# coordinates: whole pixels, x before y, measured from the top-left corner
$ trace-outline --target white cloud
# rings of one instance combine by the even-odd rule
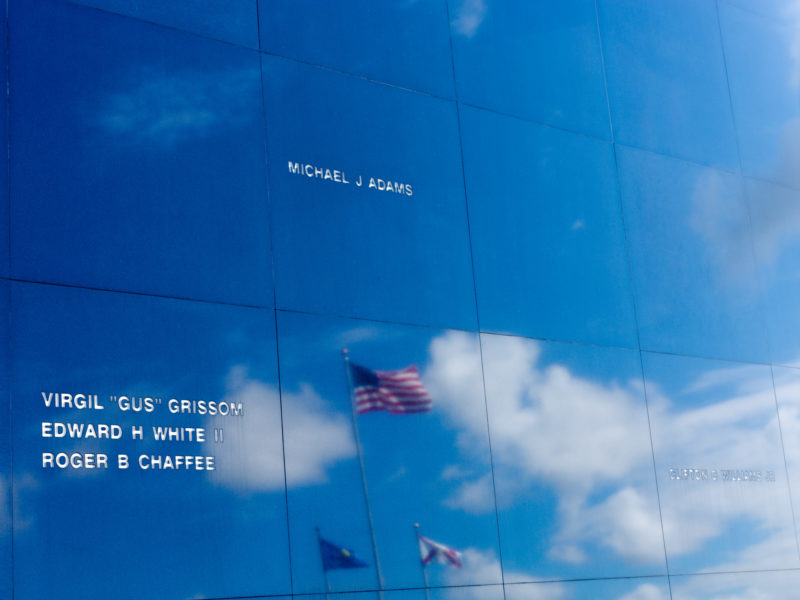
[[[452,600],[503,600],[503,595],[502,587],[498,585],[476,586],[470,584],[475,581],[501,581],[501,569],[499,561],[493,552],[480,550],[475,548],[467,548],[462,553],[462,568],[447,567],[445,578],[445,584],[451,586],[466,586],[451,591]],[[506,586],[507,597],[511,600],[524,592],[524,599],[547,600],[561,600],[566,598],[566,589],[564,585],[556,583],[544,583],[534,586]],[[526,573],[506,571],[506,580],[535,582],[538,578]]]
[[[367,325],[355,327],[346,330],[337,335],[334,345],[337,347],[346,348],[351,345],[370,340],[377,339],[384,337],[381,330],[375,327]]]
[[[499,466],[525,476],[542,478],[561,489],[589,490],[604,482],[617,481],[621,474],[635,472],[640,466],[649,467],[651,459],[649,450],[633,432],[646,435],[647,421],[641,397],[636,397],[627,386],[618,383],[602,384],[573,376],[564,366],[554,365],[542,368],[538,366],[540,350],[536,342],[508,336],[484,336],[483,341],[485,351],[493,453]],[[426,381],[441,410],[464,432],[463,447],[473,447],[486,436],[486,420],[481,389],[481,369],[478,348],[469,334],[450,332],[431,342],[431,360],[425,372]]]
[[[214,131],[242,125],[252,120],[260,77],[257,69],[203,70],[187,69],[173,74],[150,68],[144,68],[131,76],[131,83],[128,89],[111,93],[101,100],[103,106],[92,109],[101,127],[118,138],[116,143],[127,143],[169,146],[187,140],[205,137]]]
[[[642,400],[634,395],[628,387],[616,382],[600,383],[574,376],[565,366],[555,364],[544,367],[539,366],[540,350],[536,342],[504,336],[484,336],[483,343],[486,357],[487,393],[492,434],[493,450],[502,462],[530,476],[543,479],[560,489],[589,490],[605,482],[618,481],[621,473],[631,473],[650,463],[649,449],[641,444],[641,433],[646,431],[647,421]]]
[[[673,597],[677,600],[768,600],[790,598],[796,597],[798,584],[800,580],[797,572],[773,572],[763,573],[727,573],[723,575],[706,575],[702,576],[673,578],[672,583]]]
[[[548,486],[557,496],[554,533],[549,540],[549,558],[571,564],[584,562],[592,545],[603,548],[631,563],[657,564],[663,560],[662,521],[671,554],[677,557],[701,551],[709,541],[728,533],[733,523],[747,522],[751,541],[719,569],[759,568],[796,552],[787,546],[793,538],[782,467],[782,457],[768,368],[745,365],[705,371],[680,392],[708,397],[712,402],[679,408],[651,381],[647,386],[659,465],[717,468],[748,468],[776,471],[779,481],[734,490],[720,483],[666,483],[661,493],[662,515],[658,510],[652,473],[652,459],[648,422],[639,382],[602,381],[580,376],[563,364],[542,362],[539,342],[507,336],[487,335],[482,337],[495,481],[500,509],[523,500],[532,484]],[[459,429],[459,446],[466,458],[485,440],[486,426],[481,390],[480,351],[472,335],[450,331],[432,341],[424,378],[448,424]],[[469,469],[452,467],[443,470],[442,477],[463,482],[444,504],[470,512],[491,511],[491,479],[473,474]],[[786,378],[783,394],[800,396],[800,380]],[[791,405],[784,410],[800,432],[800,408]]]
[[[512,504],[532,481],[545,482],[559,493],[558,519],[561,524],[550,549],[551,557],[573,564],[585,560],[584,544],[591,540],[635,562],[663,560],[659,515],[654,500],[652,464],[646,411],[641,393],[641,383],[597,382],[576,376],[562,365],[540,366],[540,346],[534,341],[507,336],[483,336],[483,342],[494,462],[500,503]],[[480,447],[486,435],[486,418],[481,389],[481,368],[479,348],[472,335],[450,331],[432,341],[425,381],[446,419],[461,430],[459,446],[467,450]],[[469,478],[467,473],[462,473],[464,484],[445,503],[472,512],[493,510],[491,478]],[[609,483],[618,486],[615,492],[589,502],[589,498]]]
[[[451,424],[460,432],[457,443],[464,452],[469,453],[477,447],[477,454],[485,450],[487,436],[486,413],[483,391],[482,369],[479,348],[476,337],[472,335],[458,332],[450,332],[432,339],[429,349],[430,360],[422,375],[426,387],[435,399],[437,410],[443,410]]]
[[[246,416],[237,420],[230,418],[209,418],[206,426],[209,432],[215,427],[225,427],[224,447],[218,456],[215,479],[221,483],[237,489],[260,491],[278,490],[284,488],[283,452],[281,441],[281,421],[280,400],[277,388],[249,378],[243,371],[235,369],[229,379],[229,392],[223,401],[242,402]],[[286,483],[290,488],[327,482],[327,470],[338,461],[354,457],[356,452],[349,421],[345,416],[331,411],[325,401],[308,385],[302,385],[298,393],[286,393],[283,397],[283,426],[286,439]]]
[[[476,479],[468,480],[455,491],[455,493],[445,500],[445,505],[451,508],[460,509],[469,513],[478,514],[494,511],[495,503],[492,474],[488,474]],[[443,473],[443,478],[447,478]]]
[[[620,489],[596,505],[571,507],[565,510],[563,519],[564,523],[560,537],[573,543],[584,538],[593,539],[633,564],[641,563],[648,564],[656,563],[664,559],[659,514],[651,496],[647,496],[639,489],[628,486]]]
[[[485,0],[461,0],[455,10],[455,15],[452,21],[452,25],[457,33],[466,37],[473,37],[477,32],[485,17],[487,9]]]
[[[688,217],[688,224],[704,245],[706,256],[700,258],[702,262],[708,261],[710,267],[707,273],[710,282],[720,289],[733,290],[748,299],[756,293],[752,247],[745,203],[740,191],[739,182],[729,174],[707,169],[700,172],[694,184],[691,199],[691,212]]]
[[[33,513],[29,513],[25,510],[33,505],[25,500],[28,493],[32,493],[36,491],[40,488],[40,483],[36,477],[28,472],[24,474],[15,474],[13,485],[6,479],[6,486],[11,487],[11,493],[13,494],[15,511],[13,517],[13,525],[9,523],[17,532],[32,526],[35,521],[36,515]],[[10,520],[10,506],[7,506],[8,516]]]
[[[661,587],[647,583],[639,586],[631,592],[619,598],[619,600],[669,600],[669,592],[663,587]]]

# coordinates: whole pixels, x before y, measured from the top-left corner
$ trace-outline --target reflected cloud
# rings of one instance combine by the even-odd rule
[[[455,10],[455,16],[452,21],[452,25],[457,33],[469,38],[473,37],[477,32],[485,17],[487,8],[485,0],[461,0],[458,4]]]
[[[584,502],[562,507],[562,529],[550,552],[550,556],[570,564],[580,564],[586,562],[587,558],[582,549],[574,543],[585,539],[599,541],[618,555],[633,563],[656,563],[663,560],[663,549],[659,543],[661,531],[658,515],[654,508],[651,496],[634,487],[628,486],[621,489],[596,505],[588,505]]]
[[[723,535],[738,540],[739,547],[729,547],[722,555],[735,556],[724,565],[713,566],[714,570],[729,570],[781,564],[769,561],[779,556],[766,550],[772,546],[786,544],[788,507],[782,504],[785,492],[785,485],[776,410],[772,407],[772,392],[767,371],[745,365],[701,375],[690,388],[708,389],[709,381],[719,380],[719,387],[713,391],[723,398],[706,406],[677,411],[652,382],[648,383],[651,417],[657,442],[656,455],[674,465],[689,466],[774,469],[778,474],[778,483],[753,485],[741,490],[706,486],[702,483],[672,488],[681,484],[670,481],[662,492],[662,514],[664,530],[671,556],[679,556],[700,552],[714,539]],[[782,552],[783,557],[797,555],[795,549],[788,554]],[[722,376],[726,371],[731,375],[727,382]]]
[[[22,531],[32,526],[36,519],[35,514],[27,514],[23,512],[30,504],[22,502],[23,496],[40,489],[40,484],[37,478],[29,473],[15,475],[11,492],[13,495],[13,504],[16,508],[13,517],[13,527],[15,531]],[[7,485],[11,485],[7,481]]]
[[[362,342],[381,338],[383,332],[377,328],[365,324],[364,326],[351,328],[344,331],[337,335],[334,347],[347,348],[352,345]]]
[[[495,581],[500,580],[500,562],[493,552],[472,548],[468,548],[462,551],[462,559],[463,567],[459,569],[449,568],[446,573],[445,584],[449,586],[469,586],[453,590],[451,596],[454,600],[458,598],[466,598],[470,600],[494,600],[498,599],[497,586],[475,586],[470,584],[476,581]],[[525,589],[526,593],[525,597],[540,600],[560,600],[566,597],[566,588],[560,584],[547,584],[539,586],[533,586]],[[506,570],[505,576],[506,580],[525,581],[535,581],[539,578],[525,573],[510,572]]]
[[[487,378],[486,390],[489,397],[493,452],[500,462],[529,477],[541,477],[561,489],[589,490],[604,482],[618,480],[620,472],[629,472],[649,463],[649,453],[630,446],[630,430],[641,425],[641,401],[634,398],[629,389],[616,383],[603,385],[573,376],[568,369],[560,365],[539,368],[540,348],[536,342],[509,336],[487,336],[484,341],[494,355],[504,357],[492,365],[492,376]],[[463,401],[464,395],[480,393],[481,373],[480,356],[466,334],[450,332],[431,343],[431,362],[425,372],[426,381],[430,380],[430,390],[450,420],[466,431],[463,447],[472,446],[470,436],[485,436],[485,417],[481,403]],[[473,413],[464,407],[474,405]]]
[[[471,514],[482,514],[494,510],[495,504],[495,498],[493,486],[493,481],[490,473],[479,478],[468,481],[459,486],[453,494],[445,500],[444,504],[450,508],[462,510]],[[443,479],[447,479],[445,473],[443,473]]]
[[[599,381],[580,376],[562,363],[543,364],[540,342],[507,336],[486,335],[482,338],[487,370],[486,383],[498,508],[502,510],[524,499],[531,485],[548,485],[557,495],[557,509],[551,519],[557,528],[549,541],[548,558],[567,564],[590,562],[589,544],[604,547],[630,564],[663,562],[662,525],[654,495],[651,448],[640,382]],[[682,393],[699,393],[717,401],[706,405],[677,406],[652,380],[647,383],[650,417],[658,434],[657,458],[665,465],[776,469],[777,483],[751,486],[736,493],[698,485],[676,488],[662,498],[663,526],[672,556],[685,556],[705,550],[713,540],[729,533],[734,524],[748,523],[747,535],[730,538],[739,542],[718,555],[730,557],[713,568],[724,570],[769,567],[775,559],[796,554],[786,533],[787,513],[773,509],[784,497],[776,411],[770,409],[771,388],[763,366],[745,365],[704,370],[685,385]],[[459,446],[466,457],[487,431],[479,400],[481,376],[480,355],[467,333],[449,332],[432,340],[424,380],[449,424],[459,430]],[[463,480],[444,505],[472,513],[493,511],[491,480],[487,477],[474,479],[462,469],[447,467],[441,477]],[[785,383],[793,388],[783,393],[800,395],[800,380]],[[800,422],[800,409],[789,414]],[[642,588],[643,597],[656,591]]]
[[[774,598],[791,598],[796,597],[797,587],[800,582],[797,572],[772,572],[768,573],[732,573],[721,575],[698,576],[686,578],[674,578],[672,582],[673,600],[764,600]]]
[[[749,186],[749,200],[758,218],[753,218],[753,233],[756,257],[760,265],[768,270],[773,268],[779,260],[782,253],[800,241],[800,213],[797,209],[800,198],[800,193],[786,188],[777,188],[772,185]],[[777,171],[777,180],[787,180],[779,173],[786,173],[796,177],[797,164],[800,164],[800,117],[787,123],[783,133]]]
[[[141,144],[170,147],[178,143],[208,136],[218,131],[252,122],[254,101],[260,84],[260,76],[256,69],[236,69],[222,71],[188,70],[169,74],[155,68],[143,68],[131,76],[129,89],[110,93],[102,99],[102,105],[94,110],[92,118],[109,134],[116,136],[116,143]]]
[[[692,195],[692,203],[689,224],[691,228],[705,243],[706,251],[712,266],[709,277],[715,283],[723,287],[736,287],[741,288],[752,287],[752,243],[749,237],[748,223],[740,197],[732,196],[730,186],[726,183],[727,175],[711,169],[704,169],[701,176],[697,179]]]
[[[551,549],[552,556],[572,564],[586,560],[581,546],[591,539],[636,562],[664,559],[660,541],[660,521],[642,488],[653,484],[641,475],[652,472],[650,448],[630,433],[647,429],[640,387],[613,382],[604,384],[577,377],[562,365],[539,366],[541,349],[536,342],[508,336],[486,336],[483,343],[487,353],[503,359],[492,361],[486,384],[490,418],[495,475],[504,494],[500,503],[512,504],[532,481],[544,481],[559,491],[559,529]],[[487,432],[482,404],[469,396],[480,394],[481,370],[479,353],[466,333],[450,332],[433,340],[430,347],[431,360],[425,372],[426,384],[450,422],[462,431],[459,446],[468,453]],[[446,504],[467,511],[492,510],[490,480],[466,480]],[[622,485],[619,490],[591,503],[603,486],[610,484]]]
[[[792,69],[790,77],[790,86],[796,93],[800,88],[800,31],[792,26],[790,36],[789,52],[792,63]],[[795,25],[800,23],[800,1],[794,0],[786,3],[781,12],[785,23],[790,23]]]
[[[10,505],[11,487],[10,479],[0,474],[0,538],[10,535],[12,523],[11,520],[11,509]]]
[[[284,463],[281,439],[281,418],[280,395],[275,387],[250,378],[242,368],[233,369],[229,378],[229,390],[224,401],[241,402],[245,408],[246,417],[233,426],[225,422],[226,438],[224,450],[218,454],[215,479],[221,483],[238,490],[263,491],[281,490],[284,486]],[[328,479],[327,470],[339,461],[355,457],[356,451],[349,421],[346,417],[331,410],[326,402],[308,384],[302,384],[298,393],[285,393],[283,397],[284,435],[287,441],[286,468],[286,486],[297,487],[325,483]],[[220,422],[211,417],[207,422],[207,428],[220,427]]]
[[[619,600],[668,600],[669,596],[668,591],[655,585],[647,583],[639,586],[631,592],[619,598]]]

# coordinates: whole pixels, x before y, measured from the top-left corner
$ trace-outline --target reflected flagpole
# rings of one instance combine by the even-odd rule
[[[420,555],[420,564],[424,582],[425,594],[426,600],[430,600],[429,583],[427,573],[420,548],[420,543],[418,529],[419,531],[419,523],[414,523],[415,540],[417,547],[417,551]]]
[[[327,573],[324,553],[323,553],[321,536],[319,527],[317,525],[315,529],[320,555],[325,586],[326,591],[325,596],[326,600],[330,600],[329,596],[331,591],[331,588]]]
[[[358,429],[357,420],[357,411],[353,387],[348,350],[345,347],[342,352],[347,379],[351,408],[351,412],[354,436],[356,444],[360,468],[363,492],[367,511],[368,521],[373,550],[373,555],[375,563],[379,587],[379,599],[383,600],[384,581],[381,569],[374,527],[373,519],[369,497],[362,451]]]

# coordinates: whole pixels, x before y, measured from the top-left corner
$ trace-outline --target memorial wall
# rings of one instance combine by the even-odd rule
[[[0,597],[15,600],[225,600],[274,597],[316,600],[746,600],[796,598],[800,582],[800,200],[800,3],[796,0],[137,0],[8,0],[3,10],[0,121],[8,156],[0,176],[0,305],[0,550]]]

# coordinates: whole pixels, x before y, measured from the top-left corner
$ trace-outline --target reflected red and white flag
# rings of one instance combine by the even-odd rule
[[[426,565],[432,562],[437,562],[441,564],[449,564],[458,568],[462,566],[460,552],[450,547],[418,534],[418,539],[422,564]]]

